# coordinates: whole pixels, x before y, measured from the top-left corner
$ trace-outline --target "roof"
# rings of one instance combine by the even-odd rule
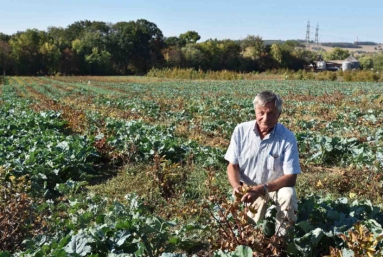
[[[341,64],[344,62],[341,60],[330,60],[325,62],[328,64],[331,63],[337,64]]]
[[[345,61],[350,62],[360,62],[352,56],[350,55],[349,57],[345,59]]]

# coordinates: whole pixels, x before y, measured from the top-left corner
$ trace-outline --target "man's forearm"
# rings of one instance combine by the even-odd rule
[[[229,182],[233,188],[236,188],[240,186],[239,166],[240,165],[236,164],[229,163],[227,167],[227,173]]]
[[[287,175],[285,175],[275,180],[268,183],[267,182],[268,190],[269,192],[273,192],[279,190],[280,188],[287,187],[294,187],[296,183],[297,174],[289,174]]]

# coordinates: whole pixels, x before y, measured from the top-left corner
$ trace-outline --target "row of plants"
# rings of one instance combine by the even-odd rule
[[[289,124],[290,120],[285,120],[285,124],[299,127],[300,132],[302,136],[298,138],[299,144],[305,148],[301,148],[302,155],[306,154],[311,156],[309,160],[314,160],[318,164],[331,162],[325,155],[330,156],[339,163],[341,159],[329,149],[337,149],[340,155],[349,156],[353,151],[351,146],[357,146],[359,150],[355,148],[355,152],[363,151],[363,142],[370,142],[369,148],[373,142],[371,135],[377,134],[375,142],[379,142],[380,137],[376,131],[376,127],[381,123],[382,117],[382,112],[374,110],[363,111],[355,110],[351,112],[346,108],[344,114],[337,109],[337,118],[343,117],[342,122],[334,121],[329,122],[314,120],[307,121],[299,119],[297,124]],[[208,135],[224,137],[227,141],[230,137],[230,133],[238,121],[219,119],[217,121],[216,117],[222,118],[226,115],[228,117],[235,116],[244,121],[252,110],[252,107],[245,108],[243,102],[229,101],[223,97],[216,102],[208,101],[197,106],[193,105],[185,104],[182,111],[170,111],[177,108],[170,102],[166,102],[164,105],[158,106],[155,99],[150,101],[142,102],[136,100],[122,99],[112,100],[101,95],[96,98],[94,104],[99,105],[100,101],[106,106],[110,105],[123,109],[125,105],[130,110],[130,114],[136,112],[138,116],[149,117],[151,116],[168,120],[168,126],[171,126],[171,122],[179,123],[185,120],[189,121],[186,124],[188,130],[197,130]],[[368,130],[366,126],[359,126],[356,128],[353,124],[348,124],[348,120],[358,120],[374,126],[376,126]],[[352,137],[343,138],[341,135],[348,132],[354,133],[359,128],[358,138]],[[313,132],[306,133],[306,130],[318,129],[321,126],[321,134],[313,136]],[[225,113],[222,105],[236,106]],[[324,147],[322,142],[332,142],[330,147]],[[291,108],[287,112],[295,111],[300,109],[295,108]],[[300,113],[304,113],[306,106],[303,106]],[[174,138],[175,133],[169,135]],[[330,108],[328,105],[323,108]],[[380,152],[378,149],[373,152]],[[165,113],[167,117],[162,117]],[[358,160],[352,157],[351,159]]]
[[[123,203],[111,201],[104,197],[72,195],[77,185],[74,181],[61,186],[58,190],[70,198],[66,201],[48,201],[32,208],[34,215],[45,213],[44,219],[40,225],[44,228],[35,237],[24,240],[25,250],[16,254],[16,256],[121,256],[129,254],[136,256],[189,256],[193,254],[200,256],[252,256],[256,254],[262,256],[272,256],[284,253],[294,256],[318,256],[325,253],[334,256],[381,256],[383,244],[383,214],[380,207],[372,205],[369,201],[356,201],[350,202],[345,198],[334,200],[312,196],[303,197],[299,203],[297,224],[293,225],[294,238],[290,240],[283,239],[273,235],[276,230],[274,218],[275,206],[269,206],[265,220],[258,224],[249,223],[245,218],[247,209],[228,197],[219,199],[214,194],[203,208],[212,215],[202,224],[184,223],[178,220],[168,221],[152,214],[144,200],[134,194],[127,194]],[[0,256],[13,256],[8,252],[1,252]],[[213,191],[216,185],[207,183]]]
[[[329,71],[315,72],[303,70],[294,71],[294,70],[283,69],[263,72],[264,73],[254,72],[247,73],[232,71],[210,71],[196,70],[192,68],[165,68],[163,69],[153,68],[145,75],[149,77],[173,79],[202,80],[250,80],[269,79],[273,80],[277,79],[282,80],[309,80],[330,81],[334,81],[338,80],[347,82],[351,81],[368,82],[382,82],[383,80],[381,73],[372,70],[344,71],[340,70],[335,72],[333,71]]]
[[[37,193],[51,189],[58,183],[64,182],[68,179],[80,180],[95,172],[93,166],[99,160],[99,155],[93,145],[93,139],[86,136],[71,134],[66,129],[66,122],[60,118],[60,113],[51,111],[36,113],[31,110],[29,106],[31,102],[22,99],[18,100],[13,87],[3,86],[1,99],[2,103],[0,110],[0,132],[1,136],[0,153],[0,165],[5,166],[11,175],[18,177],[28,175],[29,179],[32,183],[31,193]]]
[[[298,137],[301,155],[309,161],[313,161],[317,164],[321,164],[334,162],[348,164],[351,162],[363,165],[367,164],[372,165],[375,158],[375,153],[380,154],[379,148],[374,150],[370,155],[363,149],[367,148],[371,148],[371,145],[363,144],[356,138],[351,138],[331,137],[315,134],[313,132],[307,133],[303,131]],[[133,105],[138,102],[127,101],[122,101],[130,104],[129,109],[144,110],[144,116],[155,116],[160,117],[160,112],[168,114],[176,118],[174,122],[179,122],[185,119],[189,119],[195,115],[204,115],[210,118],[218,117],[222,117],[224,114],[220,105],[208,107],[210,102],[193,109],[189,107],[181,112],[176,112],[177,116],[173,116],[171,111],[161,110],[152,100],[148,106]],[[351,120],[361,117],[368,122],[375,124],[381,119],[382,112],[370,110],[365,114],[357,111],[347,113],[348,118],[341,124],[335,122],[327,123],[324,129],[330,135],[335,132],[341,134],[345,132],[341,129],[346,129],[350,125],[346,125],[347,119]],[[230,132],[237,123],[230,121],[217,120],[219,121],[208,121],[202,123],[201,131],[205,133],[214,135],[216,131],[221,130],[220,136],[224,132],[226,139],[230,137]],[[118,131],[106,132],[111,135],[125,135],[125,139],[113,140],[111,144],[108,142],[111,147],[117,149],[121,152],[126,152],[129,147],[136,144],[132,143],[121,146],[116,146],[123,143],[130,134],[126,131]],[[378,130],[374,138],[371,130],[367,130],[366,132],[360,133],[359,137],[369,136],[368,142],[376,141],[377,143],[381,137]],[[298,124],[302,128],[310,129],[318,124],[316,120],[312,120],[308,122],[302,121]],[[105,121],[106,128],[120,128],[125,127],[115,123],[113,119]],[[229,116],[242,116],[239,111],[245,110],[245,114],[247,109],[241,108],[229,110]],[[154,134],[157,140],[162,139],[163,143],[167,141],[163,133],[143,132],[149,134]],[[173,130],[171,133],[167,132],[169,138],[175,138],[174,128],[168,127],[168,131]],[[158,147],[149,144],[147,150],[154,149],[153,151],[164,148],[164,146]],[[188,125],[188,129],[195,129],[196,123],[192,120]],[[106,105],[111,104],[112,100],[100,97],[98,99],[104,99]],[[180,155],[180,151],[173,151],[179,155],[179,161],[185,158]],[[338,116],[343,114],[339,111]],[[176,159],[170,157],[173,161]],[[305,155],[310,156],[308,159]],[[99,116],[98,120],[102,120]],[[112,125],[108,124],[112,121]],[[188,148],[184,146],[180,148]],[[118,100],[117,103],[122,103]],[[224,101],[217,101],[219,103]],[[334,152],[336,148],[337,153]],[[185,116],[188,112],[189,115]],[[364,157],[360,156],[361,153]]]
[[[315,73],[310,71],[300,70],[299,71],[286,73],[285,78],[291,80],[313,80],[330,81],[334,81],[338,80],[346,82],[351,82],[349,81],[358,82],[383,82],[383,77],[380,72],[373,71],[369,70],[357,71],[342,71],[340,70],[335,72],[333,71],[324,71]]]

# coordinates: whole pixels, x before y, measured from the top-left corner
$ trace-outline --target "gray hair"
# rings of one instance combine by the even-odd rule
[[[254,109],[255,109],[257,105],[259,105],[263,106],[268,103],[270,102],[274,102],[280,114],[282,111],[282,104],[283,102],[281,98],[276,94],[271,91],[265,90],[267,91],[263,91],[257,94],[253,101]]]

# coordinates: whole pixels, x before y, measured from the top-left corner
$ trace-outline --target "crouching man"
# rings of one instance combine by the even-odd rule
[[[240,201],[252,204],[252,209],[257,209],[257,213],[248,212],[248,216],[256,222],[264,218],[267,207],[267,203],[271,198],[277,206],[276,227],[276,232],[280,236],[287,236],[287,220],[296,222],[297,200],[296,192],[294,187],[296,183],[297,175],[301,173],[296,139],[293,133],[284,126],[277,122],[282,112],[282,101],[279,96],[270,91],[261,91],[255,98],[253,102],[256,119],[252,121],[242,123],[236,126],[231,138],[230,144],[224,158],[229,162],[227,169],[228,179],[233,189],[233,194],[240,192],[242,185],[251,186],[251,189],[244,194]]]

